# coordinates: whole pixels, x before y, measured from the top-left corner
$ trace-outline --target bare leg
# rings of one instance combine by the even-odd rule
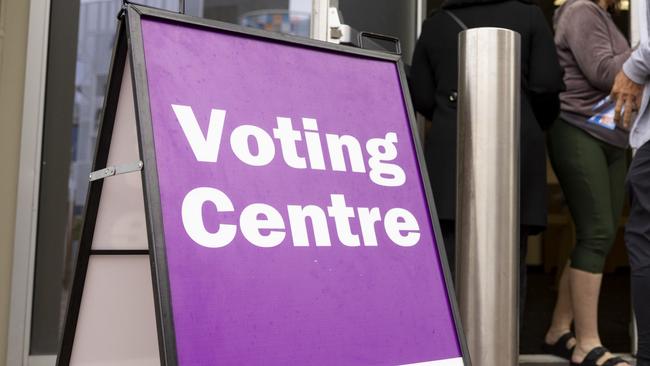
[[[555,306],[551,325],[546,334],[545,341],[548,344],[553,344],[557,342],[560,337],[570,331],[572,320],[573,322],[573,311],[570,292],[569,272],[570,272],[569,264],[567,261],[567,265],[563,268],[559,284],[557,301]],[[573,347],[576,343],[575,339],[570,339],[565,346],[569,349]]]
[[[571,360],[576,363],[581,363],[589,352],[596,347],[602,346],[598,331],[598,301],[600,288],[602,280],[602,274],[596,274],[572,268],[569,268],[570,282],[571,301],[573,305],[577,343]],[[600,365],[608,359],[613,357],[609,352],[601,357],[596,363]],[[620,366],[629,365],[626,363],[619,363]]]

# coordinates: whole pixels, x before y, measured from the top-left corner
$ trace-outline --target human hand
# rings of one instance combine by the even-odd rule
[[[614,119],[617,124],[623,128],[628,129],[632,120],[632,116],[637,112],[641,102],[641,98],[643,91],[643,85],[638,84],[628,78],[623,71],[620,71],[616,77],[610,96],[615,102],[615,114]],[[623,118],[621,120],[621,114],[623,114]]]

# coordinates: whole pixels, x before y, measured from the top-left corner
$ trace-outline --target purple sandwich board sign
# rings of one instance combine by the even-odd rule
[[[138,255],[150,263],[150,287],[114,295],[99,304],[113,301],[126,315],[133,306],[118,302],[121,296],[140,305],[139,296],[151,298],[150,324],[156,324],[157,344],[146,346],[159,354],[139,364],[200,365],[469,365],[442,246],[417,136],[401,61],[398,56],[264,32],[141,7],[127,6],[120,23],[93,173],[82,240],[58,364],[81,363],[85,339],[108,333],[122,321],[125,329],[99,350],[112,347],[111,355],[120,354],[120,339],[130,347],[148,336],[126,340],[138,331],[134,324],[149,316],[130,317],[118,315],[106,325],[82,325],[92,319],[90,280],[100,285],[117,279],[96,280],[101,256],[121,261]],[[99,247],[98,231],[108,206],[109,182],[122,171],[141,178],[134,189],[142,196],[141,227],[145,245]],[[121,131],[128,131],[131,124],[136,169],[108,165],[123,148],[116,148]],[[106,273],[122,273],[122,267],[107,267]],[[122,110],[132,111],[133,117],[120,117]],[[118,214],[128,202],[115,207]]]

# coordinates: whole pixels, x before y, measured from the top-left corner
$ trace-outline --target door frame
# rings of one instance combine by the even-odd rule
[[[37,222],[38,212],[42,139],[45,97],[47,57],[49,36],[50,6],[51,0],[31,0],[29,11],[24,94],[22,111],[22,125],[15,229],[9,315],[7,354],[6,365],[11,366],[30,365],[29,355],[31,331],[31,322]]]

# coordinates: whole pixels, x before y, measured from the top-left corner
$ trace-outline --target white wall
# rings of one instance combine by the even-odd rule
[[[26,53],[29,0],[0,0],[0,365],[4,365],[6,359],[11,276],[12,266],[16,204],[22,114]]]

